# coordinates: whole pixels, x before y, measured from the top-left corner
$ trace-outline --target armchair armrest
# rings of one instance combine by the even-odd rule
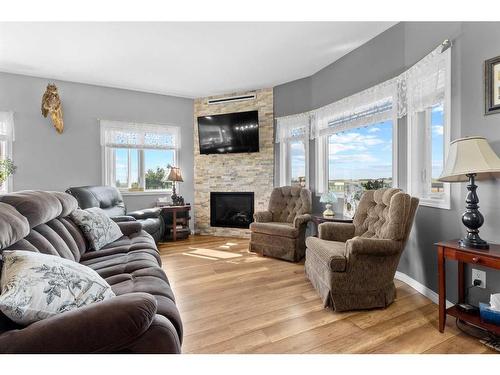
[[[132,293],[115,297],[108,300],[88,305],[82,308],[59,314],[32,324],[23,329],[7,331],[0,335],[0,352],[5,353],[107,353],[121,350],[146,332],[150,326],[156,314],[157,302],[153,296],[145,293]]]
[[[257,222],[271,222],[272,220],[272,213],[269,211],[261,211],[259,212],[255,212],[254,215],[254,220]]]
[[[136,221],[136,220],[134,217],[126,215],[121,215],[119,216],[115,216],[111,217],[112,220],[117,223],[121,222],[125,222]]]
[[[402,248],[402,243],[398,241],[386,239],[370,238],[365,238],[355,237],[355,238],[348,240],[346,244],[347,253],[357,255],[387,256],[399,254]]]
[[[354,224],[350,223],[332,222],[326,222],[319,225],[318,228],[319,233],[318,236],[321,239],[333,241],[345,242],[350,239],[354,237],[355,232],[355,228]]]
[[[151,208],[139,210],[131,212],[128,212],[127,215],[131,216],[138,220],[141,220],[151,218],[158,218],[160,215],[161,211],[161,207],[154,207],[156,208]]]
[[[294,219],[293,223],[295,228],[298,228],[304,224],[307,224],[311,219],[311,215],[309,214],[303,214],[301,215],[297,215]]]
[[[129,236],[132,234],[141,232],[142,228],[141,222],[135,221],[135,218],[134,221],[131,221],[117,222],[117,224],[122,232],[124,236]]]

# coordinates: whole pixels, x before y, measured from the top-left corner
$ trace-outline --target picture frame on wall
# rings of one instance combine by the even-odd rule
[[[485,90],[485,115],[500,113],[500,56],[496,57],[485,61],[484,69],[484,73],[485,79],[484,78]]]

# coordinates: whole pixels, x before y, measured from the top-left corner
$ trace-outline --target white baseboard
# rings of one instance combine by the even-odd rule
[[[421,294],[425,296],[429,299],[436,304],[438,304],[439,298],[438,294],[424,285],[412,278],[406,274],[398,271],[397,270],[394,278],[405,283],[414,289]],[[454,305],[454,304],[447,300],[446,301],[446,307],[448,308]]]

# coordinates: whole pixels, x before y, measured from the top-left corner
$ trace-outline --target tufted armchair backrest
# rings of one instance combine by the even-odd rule
[[[384,189],[365,191],[362,196],[353,221],[355,228],[355,235],[360,237],[369,238],[389,239],[399,241],[406,241],[408,232],[410,231],[418,200],[396,188],[387,188]]]
[[[311,213],[311,208],[312,204],[311,199],[311,192],[307,189],[297,187],[285,186],[283,187],[278,187],[273,189],[270,199],[268,209],[272,214],[274,222],[283,222],[292,223],[294,219],[297,215],[307,214]]]

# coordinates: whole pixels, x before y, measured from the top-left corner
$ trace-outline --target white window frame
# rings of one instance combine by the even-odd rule
[[[127,182],[128,188],[117,187],[122,195],[147,195],[168,194],[172,194],[172,189],[154,189],[146,190],[145,185],[145,176],[147,171],[145,169],[145,161],[144,150],[158,150],[163,151],[174,150],[174,155],[173,166],[178,166],[180,163],[180,150],[181,146],[180,133],[180,127],[169,125],[159,125],[155,124],[152,126],[164,126],[169,128],[176,133],[176,145],[159,149],[155,148],[140,147],[122,147],[121,149],[129,150],[128,157],[128,177]],[[106,145],[101,143],[102,167],[102,184],[116,187],[116,173],[115,169],[116,151],[118,148]],[[130,157],[131,151],[138,151],[138,175],[140,191],[131,190],[131,182],[130,167],[131,159]],[[139,124],[133,123],[120,122],[120,126],[125,130],[130,127],[135,127]],[[104,138],[105,126],[101,125],[101,140]],[[145,126],[151,126],[151,124],[142,124]]]
[[[414,196],[419,197],[420,205],[443,209],[451,209],[451,190],[450,183],[443,183],[444,192],[439,194],[442,196],[440,199],[427,197],[422,197],[420,193],[414,188],[412,181],[414,168],[418,168],[418,164],[414,157],[416,148],[413,142],[417,142],[415,135],[416,127],[423,126],[427,129],[431,129],[431,125],[432,107],[424,111],[408,115],[408,132],[407,136],[408,152],[408,158],[407,168],[408,192]],[[448,150],[451,139],[451,130],[449,108],[446,98],[443,104],[443,139],[444,145],[443,162],[443,166],[448,154]],[[425,167],[418,171],[417,175],[422,176],[423,180],[428,177],[423,174],[432,173],[432,164],[429,171]],[[425,158],[430,160],[426,164],[431,163],[432,155],[425,155]],[[416,118],[423,117],[423,123]],[[427,148],[431,153],[431,148]],[[436,103],[438,106],[440,103]]]
[[[409,194],[418,197],[420,205],[430,207],[441,209],[451,209],[451,188],[450,183],[443,183],[443,187],[444,191],[441,199],[421,197],[419,192],[414,189],[412,182],[412,176],[415,175],[414,169],[417,168],[418,162],[414,160],[415,150],[414,142],[419,142],[414,135],[416,132],[415,127],[423,125],[417,120],[417,116],[424,116],[424,120],[426,129],[430,129],[431,121],[431,113],[432,107],[437,105],[442,104],[443,108],[443,140],[444,144],[443,167],[447,157],[451,138],[451,59],[448,59],[447,62],[444,93],[443,101],[435,103],[424,111],[413,113],[408,112],[407,117],[407,190]],[[416,175],[421,175],[426,171],[422,170]],[[432,155],[426,155],[430,157],[432,161]],[[432,173],[432,167],[429,173]]]
[[[5,129],[7,130],[6,134],[0,134],[0,143],[4,144],[0,149],[0,159],[8,158],[12,160],[13,156],[14,130],[13,112],[0,112],[0,121],[6,121]],[[0,194],[8,193],[13,191],[13,180],[14,176],[12,174],[0,187]]]
[[[317,160],[316,161],[317,165],[325,170],[325,179],[323,189],[324,193],[329,191],[329,182],[330,178],[329,173],[329,151],[328,140],[330,135],[337,134],[345,131],[340,131],[339,132],[330,134],[323,135],[317,138],[316,147],[323,148],[316,153]],[[398,158],[399,142],[398,144],[399,126],[398,119],[395,113],[388,121],[392,121],[392,187],[399,187]],[[377,122],[367,125],[353,128],[346,131],[356,130],[357,128],[375,126],[382,122]],[[322,193],[315,192],[317,196],[321,196]]]
[[[291,143],[298,141],[304,143],[305,163],[305,188],[309,188],[309,139],[307,135],[303,137],[292,138],[279,143],[280,151],[280,186],[291,186],[292,164],[292,159],[290,156],[290,151]]]

